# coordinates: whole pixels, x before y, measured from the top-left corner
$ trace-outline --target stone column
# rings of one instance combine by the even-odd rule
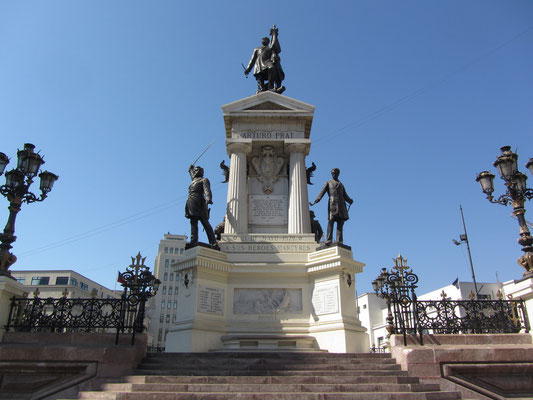
[[[289,195],[288,218],[288,234],[298,234],[311,233],[309,210],[309,205],[305,161],[305,157],[309,150],[310,143],[291,143],[286,140],[286,149],[290,154],[289,179]]]
[[[228,154],[231,158],[230,165],[230,171],[228,187],[225,227],[224,233],[229,234],[243,234],[248,232],[248,199],[247,176],[247,163],[246,154],[251,153],[251,141],[228,142],[226,145]]]

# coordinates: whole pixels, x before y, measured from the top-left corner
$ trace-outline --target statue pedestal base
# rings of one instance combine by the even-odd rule
[[[368,336],[357,318],[355,300],[355,274],[361,272],[364,264],[353,260],[353,253],[344,247],[334,246],[319,250],[312,234],[231,234],[224,234],[219,244],[221,252],[200,246],[186,250],[182,259],[172,267],[179,277],[179,285],[177,321],[171,327],[166,338],[166,352],[241,351],[301,351],[364,352],[369,350]]]

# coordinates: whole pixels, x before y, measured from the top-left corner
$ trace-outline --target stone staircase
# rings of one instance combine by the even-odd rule
[[[439,384],[421,384],[418,378],[408,376],[389,354],[341,354],[319,353],[166,353],[148,354],[133,375],[124,377],[111,383],[104,383],[99,391],[80,391],[78,399],[143,400],[254,400],[272,399],[281,400],[355,400],[359,399],[372,400],[447,400],[462,398],[458,392],[441,391]]]

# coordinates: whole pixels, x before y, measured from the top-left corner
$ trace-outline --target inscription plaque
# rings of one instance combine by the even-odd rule
[[[304,138],[304,132],[290,131],[248,131],[244,132],[238,132],[232,136],[244,139],[280,140],[291,139]]]
[[[287,195],[249,195],[249,223],[252,224],[277,225],[282,225],[287,223],[288,209]]]
[[[314,289],[312,298],[312,302],[316,315],[321,315],[335,313],[339,312],[338,289],[338,285],[333,286],[319,287]]]
[[[223,315],[224,295],[224,290],[222,289],[199,286],[198,295],[198,302],[197,311],[199,312],[219,315]]]

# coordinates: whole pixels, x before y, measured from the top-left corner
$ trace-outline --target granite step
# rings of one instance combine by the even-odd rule
[[[149,375],[133,375],[122,378],[121,383],[133,383],[138,384],[142,383],[157,384],[176,384],[185,383],[198,384],[202,383],[207,384],[234,384],[238,383],[247,384],[286,384],[290,383],[295,384],[341,384],[394,383],[406,384],[411,383],[419,383],[419,378],[415,377],[405,376],[372,375],[366,376],[327,376],[321,375],[299,376],[295,375],[287,376],[171,376]]]
[[[187,369],[138,369],[134,371],[135,374],[144,375],[171,375],[194,376],[284,376],[313,376],[317,375],[326,376],[379,376],[383,375],[402,376],[408,376],[407,371],[401,371],[399,365],[398,368],[390,369],[385,369],[345,370],[337,370],[333,371],[329,369],[319,370],[254,370],[212,369],[211,370],[201,369],[197,370]]]
[[[459,392],[420,392],[416,393],[408,392],[365,392],[357,393],[335,392],[313,393],[290,393],[268,392],[258,393],[252,392],[230,393],[210,392],[199,393],[181,392],[159,392],[155,393],[143,392],[82,392],[78,398],[88,400],[274,400],[272,399],[281,400],[457,400],[461,398]]]
[[[395,364],[395,360],[391,358],[343,358],[338,360],[331,358],[319,358],[307,360],[303,359],[273,359],[251,358],[241,359],[225,358],[218,358],[214,359],[206,358],[196,358],[196,359],[176,357],[176,358],[161,359],[159,358],[143,358],[142,363],[146,365],[152,364],[161,365],[175,364],[177,362],[182,366],[192,367],[199,366],[203,366],[228,365],[233,366],[258,364],[279,365],[294,365],[311,363],[317,365],[353,365],[388,364]]]
[[[408,376],[389,354],[327,354],[305,353],[292,354],[282,353],[188,353],[159,353],[148,355],[131,375],[102,384],[100,390],[81,391],[78,399],[95,400],[320,400],[452,400],[460,399],[460,393],[441,391],[438,384],[420,383],[419,378]]]
[[[306,359],[325,358],[338,359],[351,358],[374,359],[381,358],[386,359],[391,357],[391,353],[304,353],[282,352],[218,352],[178,353],[166,352],[164,353],[147,353],[147,358],[162,359],[173,359],[177,358],[184,359],[210,358],[208,359],[225,358],[231,358],[233,359],[240,358],[285,359]]]
[[[172,365],[167,363],[163,364],[141,363],[139,369],[147,370],[160,369],[177,369],[181,370],[190,369],[204,369],[207,367],[212,370],[224,370],[245,371],[263,371],[268,370],[291,371],[320,370],[341,371],[352,370],[350,371],[370,370],[399,370],[402,368],[397,364],[315,364],[311,363],[305,364],[282,364],[258,363],[243,365],[230,365],[232,364],[211,366],[204,365],[200,366],[192,366],[182,365],[178,362]]]
[[[228,392],[254,392],[259,393],[267,391],[270,392],[282,392],[286,393],[295,392],[373,392],[381,391],[394,392],[426,392],[439,391],[441,387],[437,384],[398,384],[394,383],[370,384],[297,384],[293,383],[264,385],[264,384],[237,383],[227,384],[191,384],[187,383],[181,384],[142,384],[120,383],[109,383],[102,386],[103,391],[118,392]]]

